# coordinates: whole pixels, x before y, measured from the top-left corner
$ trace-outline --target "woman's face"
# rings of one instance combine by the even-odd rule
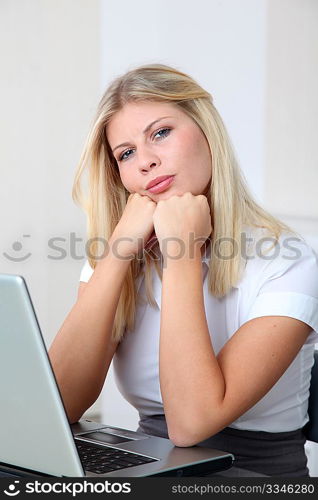
[[[146,195],[156,202],[167,199],[174,195],[181,195],[187,192],[197,195],[204,193],[211,179],[211,156],[208,144],[203,133],[193,120],[174,104],[153,102],[143,102],[135,103],[131,102],[124,105],[122,109],[114,115],[109,124],[106,131],[108,141],[118,165],[120,176],[123,184],[129,193],[138,193],[142,195]],[[149,191],[147,187],[148,183],[158,177],[172,175],[173,181],[167,186],[161,185],[157,193]]]

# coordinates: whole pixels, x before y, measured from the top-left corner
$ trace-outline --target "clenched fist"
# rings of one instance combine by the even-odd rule
[[[160,247],[162,254],[167,248],[169,244],[183,248],[187,251],[200,249],[209,236],[211,235],[212,229],[210,208],[207,199],[204,195],[194,195],[190,192],[186,192],[181,196],[173,196],[169,199],[158,202],[153,215],[154,228]]]

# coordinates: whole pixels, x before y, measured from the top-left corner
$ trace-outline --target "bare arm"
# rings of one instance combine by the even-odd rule
[[[80,283],[78,299],[68,315],[50,347],[49,355],[68,415],[71,422],[77,421],[88,407],[92,405],[97,398],[102,388],[117,345],[111,338],[111,334],[116,311],[123,283],[131,261],[118,259],[110,252],[107,257],[99,261],[92,276],[87,284]]]
[[[126,274],[130,266],[130,261],[144,245],[153,231],[153,215],[156,205],[148,196],[144,196],[134,193],[129,196],[124,212],[109,241],[110,250],[107,256],[99,260],[92,276],[87,284],[81,284],[77,301],[64,322],[49,350],[49,355],[68,415],[71,422],[77,421],[86,409],[92,405],[99,395],[104,383],[111,361],[118,345],[111,337],[115,316],[122,288]]]
[[[160,383],[170,439],[178,446],[191,446],[215,434],[235,420],[255,404],[269,391],[282,375],[299,351],[311,330],[309,326],[301,321],[289,317],[273,316],[255,318],[241,326],[216,357],[211,342],[205,314],[202,281],[201,255],[197,253],[196,259],[188,259],[168,260],[163,272],[160,341]]]

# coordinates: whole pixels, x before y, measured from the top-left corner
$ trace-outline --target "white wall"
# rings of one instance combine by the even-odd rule
[[[303,234],[318,252],[318,199],[317,195],[318,179],[318,151],[316,146],[318,125],[318,100],[317,96],[318,80],[318,2],[314,0],[270,0],[268,6],[267,53],[265,150],[264,197],[267,206],[276,214]]]
[[[78,243],[77,255],[83,254],[80,261],[71,257],[69,247],[72,233],[84,239],[86,231],[86,223],[83,213],[71,200],[71,191],[75,169],[85,137],[99,98],[100,45],[99,0],[0,0],[0,82],[1,87],[0,100],[1,117],[0,122],[0,214],[1,236],[0,272],[20,274],[26,278],[46,343],[50,343],[76,299],[80,270],[84,262],[83,244]],[[51,260],[48,255],[57,257],[61,253],[48,248],[48,241],[54,237],[65,238],[58,245],[68,251],[63,260]],[[21,260],[15,263],[12,258]]]
[[[189,73],[211,92],[232,138],[241,166],[256,197],[271,210],[303,228],[314,243],[317,237],[317,154],[314,135],[317,125],[317,71],[315,63],[317,52],[317,1],[310,0],[174,0],[168,4],[141,0],[119,2],[114,0],[0,0],[1,115],[0,136],[0,220],[2,232],[0,259],[1,271],[25,275],[28,282],[45,340],[49,344],[74,302],[83,259],[74,259],[68,249],[66,259],[52,260],[47,257],[57,253],[48,249],[48,240],[53,237],[65,238],[63,248],[70,244],[70,233],[85,239],[85,221],[83,213],[71,201],[71,190],[75,168],[101,92],[112,78],[138,64],[157,61],[175,66]],[[137,412],[122,399],[110,374],[101,397],[87,414],[102,412],[100,416],[106,423],[135,429],[138,421]],[[4,252],[16,258],[32,253],[26,260],[15,262],[4,256]],[[77,255],[83,253],[83,244],[77,243]],[[310,458],[313,468],[315,457],[311,447]]]
[[[267,40],[266,129],[266,168],[264,188],[268,202],[274,211],[292,216],[313,218],[318,216],[317,181],[318,151],[315,146],[318,126],[318,100],[316,96],[318,87],[318,2],[314,0],[280,0],[269,2]]]
[[[318,80],[318,2],[314,0],[268,0],[268,7],[266,72],[265,125],[265,151],[264,186],[264,203],[274,213],[301,233],[318,253],[318,199],[317,195],[318,177],[318,153],[316,145],[317,141],[316,137],[318,128],[318,100],[317,96]],[[318,476],[318,443],[307,443],[310,473],[314,476]]]
[[[188,72],[213,94],[215,106],[219,109],[233,139],[243,169],[251,182],[255,195],[262,196],[263,136],[264,117],[266,26],[266,2],[262,0],[198,0],[194,2],[187,0],[173,0],[167,8],[160,4],[146,0],[137,0],[125,3],[124,16],[122,3],[115,0],[103,1],[102,30],[103,35],[102,58],[102,77],[104,87],[115,76],[139,64],[151,62],[159,62],[174,66]],[[253,147],[249,144],[252,136]]]
[[[76,298],[79,273],[84,261],[71,258],[69,249],[66,258],[52,261],[48,256],[59,256],[58,252],[48,249],[49,238],[57,237],[66,238],[60,245],[67,249],[72,232],[84,238],[86,223],[81,211],[74,204],[71,198],[71,190],[75,168],[99,95],[100,42],[99,37],[99,2],[95,0],[80,0],[68,2],[61,0],[0,0],[0,11],[1,88],[0,97],[1,120],[0,139],[0,167],[1,171],[0,198],[1,249],[0,256],[1,272],[23,274],[27,279],[46,342],[50,343]],[[16,263],[4,256],[4,252],[12,258],[21,259],[31,253],[29,258]]]

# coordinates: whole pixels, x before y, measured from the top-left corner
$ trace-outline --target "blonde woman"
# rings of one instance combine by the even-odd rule
[[[82,271],[77,300],[51,346],[50,356],[70,421],[76,422],[99,396],[112,359],[119,391],[140,413],[139,430],[171,439],[176,446],[186,447],[198,444],[233,452],[239,467],[267,475],[308,476],[303,429],[307,421],[308,392],[314,345],[318,338],[318,268],[315,254],[300,237],[260,207],[250,195],[238,166],[225,128],[209,93],[183,72],[164,65],[149,65],[134,69],[113,81],[102,98],[78,168],[74,185],[74,199],[83,205],[88,217],[88,259]]]

